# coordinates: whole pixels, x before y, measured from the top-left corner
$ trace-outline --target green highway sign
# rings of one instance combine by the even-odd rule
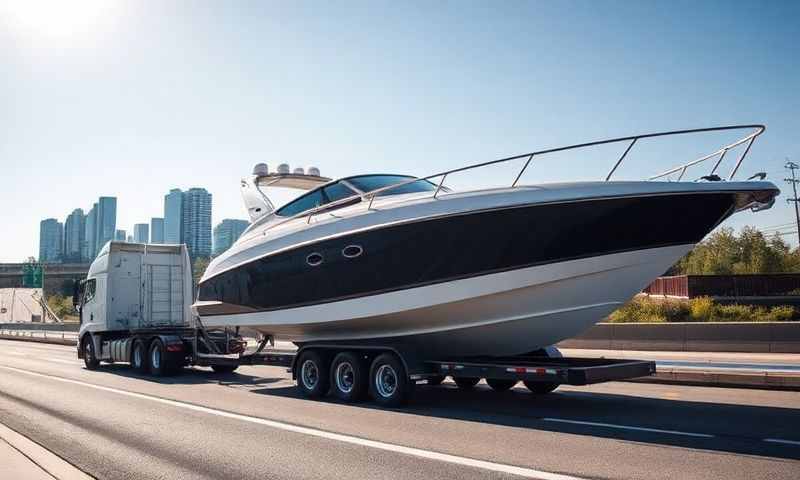
[[[30,263],[23,265],[22,271],[23,275],[23,288],[42,288],[43,278],[43,269],[41,265]]]

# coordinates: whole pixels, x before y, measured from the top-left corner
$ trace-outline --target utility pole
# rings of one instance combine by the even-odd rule
[[[800,243],[800,208],[798,205],[799,200],[797,193],[797,185],[800,181],[796,177],[795,171],[800,168],[797,164],[788,160],[788,157],[786,160],[785,167],[791,171],[792,178],[785,178],[784,181],[792,185],[794,196],[791,198],[787,198],[787,202],[793,202],[796,216],[796,224],[798,236],[798,240]]]

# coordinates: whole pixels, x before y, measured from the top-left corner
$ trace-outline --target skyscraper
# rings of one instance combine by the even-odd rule
[[[61,262],[63,251],[63,225],[54,218],[51,218],[40,221],[39,262]]]
[[[225,219],[215,227],[213,233],[213,254],[218,255],[227,250],[242,234],[249,224],[249,222],[245,220],[231,219]]]
[[[83,248],[85,240],[85,217],[82,209],[79,208],[74,210],[67,218],[64,225],[64,240],[63,261],[79,263],[83,260]]]
[[[139,224],[134,224],[134,242],[139,243],[149,243],[149,224],[143,223]]]
[[[191,257],[210,257],[212,250],[211,220],[212,208],[212,195],[203,188],[192,188],[183,193],[183,210],[182,214],[183,224],[183,241],[187,246]]]
[[[95,258],[97,250],[96,239],[97,241],[96,234],[97,214],[98,204],[95,202],[87,215],[86,214],[85,227],[83,258],[85,262],[90,262]]]
[[[150,237],[150,243],[157,244],[161,244],[165,243],[164,234],[164,218],[153,217],[155,218],[151,218]]]
[[[170,244],[179,244],[183,242],[183,192],[179,189],[173,189],[164,197],[164,242]]]
[[[117,199],[114,197],[100,197],[98,203],[96,230],[96,247],[93,254],[93,258],[106,243],[114,238],[116,227],[116,213]]]
[[[126,240],[126,232],[125,230],[117,229],[115,235],[115,240],[118,241],[125,242]]]

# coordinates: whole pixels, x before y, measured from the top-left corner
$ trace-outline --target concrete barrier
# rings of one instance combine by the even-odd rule
[[[619,324],[603,323],[594,326],[582,334],[559,343],[559,347],[613,350],[681,351],[712,352],[791,353],[800,353],[800,322],[769,322],[759,323],[717,322],[713,323],[623,323]]]
[[[77,332],[81,325],[77,323],[43,323],[35,322],[37,323],[23,322],[15,322],[13,323],[0,323],[0,330],[24,330],[47,331],[58,331]]]

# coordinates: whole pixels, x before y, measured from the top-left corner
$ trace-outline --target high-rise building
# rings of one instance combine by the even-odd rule
[[[85,241],[85,216],[82,209],[79,208],[74,210],[67,218],[64,224],[64,238],[63,261],[68,262],[80,263],[83,259],[83,249]]]
[[[203,188],[192,188],[183,193],[183,210],[182,214],[183,224],[182,242],[186,244],[191,257],[210,257],[212,252],[212,231],[211,227],[212,205],[212,195]]]
[[[63,225],[54,218],[51,218],[40,221],[40,228],[39,257],[39,262],[61,262],[63,253]]]
[[[155,217],[151,218],[150,237],[150,243],[157,244],[161,244],[165,243],[164,232],[164,218],[159,218]]]
[[[164,197],[164,242],[170,244],[178,244],[183,243],[183,192],[179,189],[173,189]]]
[[[213,253],[215,256],[220,254],[227,250],[241,235],[248,226],[249,222],[245,220],[233,219],[225,219],[214,228],[213,233]]]
[[[131,234],[127,235],[127,240],[126,238],[127,243],[134,243],[134,239],[133,235],[129,235]]]
[[[118,241],[125,242],[126,240],[126,232],[125,230],[117,229],[115,235],[115,240]]]
[[[134,224],[134,242],[139,243],[149,243],[149,224],[143,223],[139,224]]]
[[[96,231],[96,248],[94,252],[94,257],[105,244],[113,239],[116,231],[116,215],[117,199],[114,197],[100,197],[98,203]]]
[[[90,262],[95,258],[97,250],[96,240],[97,242],[96,234],[97,214],[98,204],[94,203],[88,214],[86,216],[85,223],[85,227],[83,257],[84,261]]]

